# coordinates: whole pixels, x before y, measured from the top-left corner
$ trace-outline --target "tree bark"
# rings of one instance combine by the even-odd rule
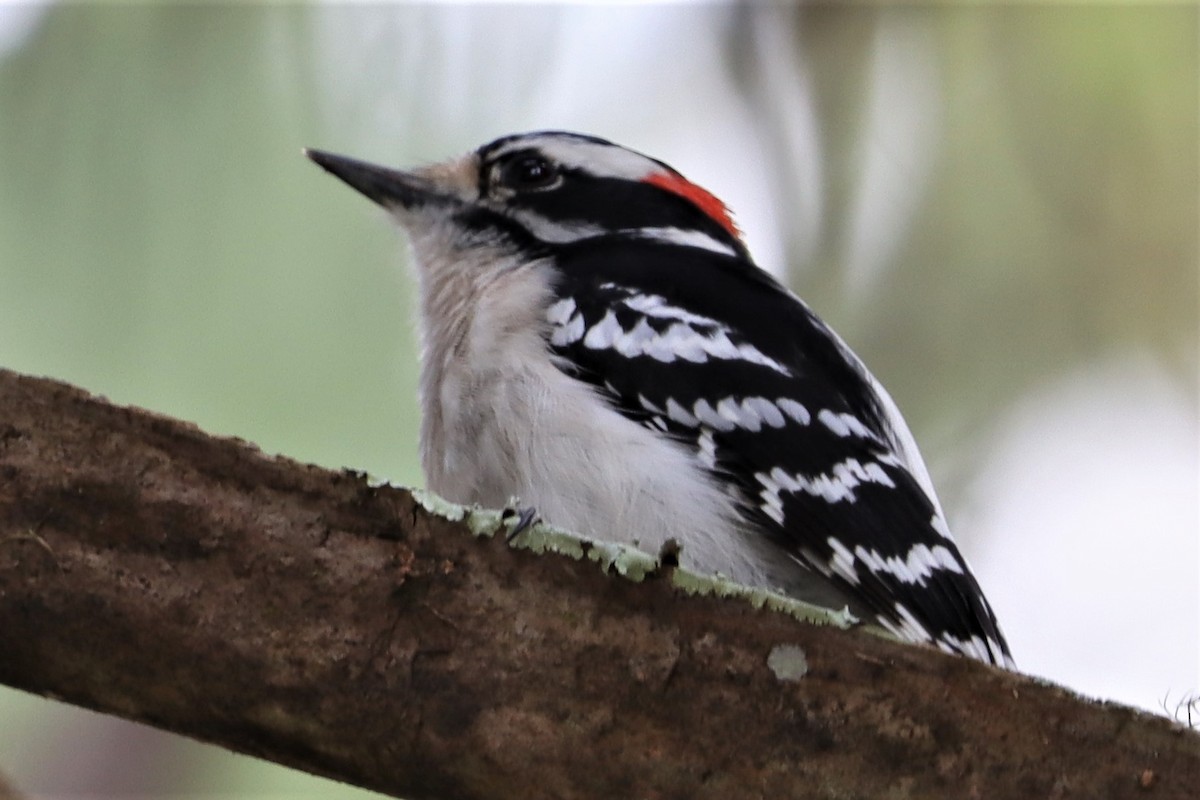
[[[563,798],[1106,797],[1195,798],[1200,784],[1200,735],[1157,716],[1082,699],[1063,689],[928,649],[803,621],[736,596],[694,595],[669,565],[631,581],[586,559],[514,545],[558,541],[560,550],[595,555],[609,550],[562,537],[489,535],[499,516],[479,512],[457,523],[428,511],[407,491],[263,454],[243,441],[210,437],[191,425],[132,408],[116,407],[67,385],[0,371],[0,681],[407,799]]]
[[[23,800],[23,796],[14,789],[6,779],[5,775],[0,772],[0,800]]]

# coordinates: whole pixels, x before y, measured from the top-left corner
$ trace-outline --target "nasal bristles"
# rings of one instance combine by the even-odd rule
[[[741,233],[734,221],[728,208],[720,199],[705,189],[689,181],[680,174],[669,172],[656,172],[643,179],[646,183],[666,190],[687,199],[739,241],[741,240]]]

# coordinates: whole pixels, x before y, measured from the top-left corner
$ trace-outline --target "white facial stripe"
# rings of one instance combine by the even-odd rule
[[[664,171],[663,167],[652,159],[621,147],[550,134],[519,137],[488,156],[494,158],[516,151],[535,149],[567,169],[577,169],[599,177],[611,177],[630,180],[642,180],[651,173]]]
[[[489,159],[494,160],[511,152],[535,149],[567,169],[576,169],[597,177],[607,177],[622,180],[641,181],[651,174],[664,173],[667,169],[651,159],[616,146],[548,135],[523,137],[489,154]],[[509,207],[503,210],[539,240],[551,243],[570,243],[613,232],[580,220],[554,221],[530,211]],[[636,238],[680,246],[693,247],[736,258],[738,254],[734,248],[703,232],[672,227],[623,228],[619,233]],[[478,156],[472,155],[465,158],[418,170],[465,200],[476,199],[477,191]],[[500,189],[503,199],[511,197],[513,191]],[[465,177],[470,172],[470,181]]]
[[[602,227],[577,220],[562,221],[549,219],[531,211],[520,209],[509,209],[507,213],[536,238],[545,242],[559,244],[573,243],[607,233]],[[691,231],[670,227],[653,227],[621,230],[622,235],[668,244],[698,248],[726,256],[737,256],[733,248],[700,231]]]
[[[682,229],[671,227],[654,227],[633,230],[627,232],[637,237],[670,244],[700,248],[728,256],[736,256],[733,248],[700,231]]]
[[[545,242],[563,244],[593,237],[603,233],[603,228],[597,225],[576,221],[556,221],[525,209],[509,209],[508,214],[537,239]]]

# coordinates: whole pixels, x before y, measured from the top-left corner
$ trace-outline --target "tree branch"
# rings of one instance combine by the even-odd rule
[[[0,773],[0,800],[23,800],[23,796],[13,788],[2,773]]]
[[[377,790],[412,798],[531,798],[988,797],[1143,797],[1192,797],[1200,778],[1200,736],[1153,715],[1081,699],[1062,689],[962,659],[856,632],[808,624],[739,599],[688,595],[669,567],[636,582],[605,573],[589,560],[510,548],[501,536],[472,535],[469,526],[496,527],[497,515],[479,514],[457,524],[427,511],[407,491],[265,455],[241,441],[209,437],[195,427],[135,409],[114,407],[73,387],[0,371],[0,681]]]

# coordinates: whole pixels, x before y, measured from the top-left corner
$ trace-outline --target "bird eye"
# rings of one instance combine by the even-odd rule
[[[528,153],[513,157],[499,166],[497,176],[498,183],[506,188],[519,191],[550,188],[558,182],[560,175],[555,165],[540,155]]]

